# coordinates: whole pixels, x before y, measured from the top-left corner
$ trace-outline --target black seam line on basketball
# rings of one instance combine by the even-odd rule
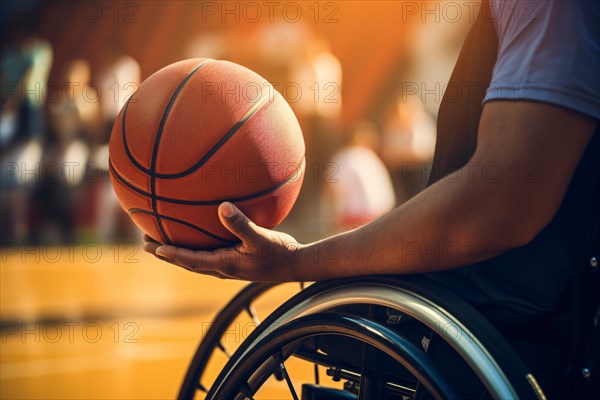
[[[124,108],[122,121],[122,125],[121,134],[124,147],[126,154],[129,159],[134,165],[136,167],[140,170],[148,174],[150,173],[150,169],[146,168],[137,161],[134,157],[129,148],[126,138],[126,127],[125,129],[126,121],[126,117],[128,109],[129,104],[133,96],[131,96],[127,101]]]
[[[299,167],[283,181],[269,188],[249,195],[233,198],[229,198],[213,200],[189,200],[175,199],[156,195],[157,200],[175,204],[190,205],[216,205],[226,201],[233,202],[240,202],[245,201],[259,197],[274,191],[283,186],[294,178],[302,167],[303,162],[302,160]],[[109,159],[109,167],[117,179],[130,189],[138,193],[147,197],[152,197],[152,194],[141,189],[127,181],[117,172],[112,163]]]
[[[200,232],[212,238],[228,243],[233,244],[237,243],[236,241],[232,241],[221,237],[186,221],[160,214],[159,217],[162,219],[169,220],[187,226]],[[127,211],[129,215],[136,213],[140,213],[150,215],[156,217],[155,213],[144,209],[138,208],[132,208]]]
[[[149,175],[153,175],[151,169],[145,167],[138,162],[135,158],[131,152],[127,142],[126,135],[126,119],[127,115],[128,107],[135,94],[130,96],[126,103],[124,107],[123,113],[121,134],[124,147],[127,156],[132,163],[140,170]],[[215,60],[206,60],[193,69],[184,80],[188,78],[191,74],[195,72],[200,68],[210,62]]]
[[[172,244],[163,226],[161,218],[157,208],[156,193],[156,167],[158,156],[158,151],[164,128],[170,112],[174,104],[176,99],[186,84],[197,71],[204,65],[210,62],[212,60],[206,60],[191,70],[179,85],[173,94],[164,112],[155,138],[151,161],[150,174],[151,178],[150,185],[152,197],[151,200],[152,206],[159,229],[165,241],[169,244]]]
[[[262,108],[262,106],[268,102],[269,96],[268,94],[262,96],[247,112],[209,151],[193,166],[181,172],[172,174],[164,174],[151,171],[152,175],[158,178],[165,179],[175,179],[183,177],[192,173],[199,169],[235,134],[254,114]]]

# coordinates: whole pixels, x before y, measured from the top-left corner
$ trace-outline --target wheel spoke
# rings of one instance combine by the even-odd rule
[[[359,392],[359,400],[368,400],[367,395],[367,390],[368,382],[367,384],[366,366],[368,351],[368,345],[365,343],[361,343],[362,350],[362,356],[360,369]]]
[[[282,353],[281,352],[274,355],[280,367],[280,370],[287,384],[291,394],[294,400],[299,400],[298,396],[295,390],[288,373],[286,367],[285,367]]]
[[[423,349],[425,353],[427,353],[429,348],[430,340],[430,338],[423,336],[421,340],[421,346]]]
[[[240,393],[244,394],[245,398],[250,400],[254,400],[254,398],[251,390],[248,384],[247,384],[240,388]]]
[[[232,358],[237,344],[233,345],[229,343],[228,347],[232,347],[231,351],[226,346],[226,336],[233,328],[235,323],[241,319],[246,320],[245,314],[250,307],[249,314],[254,324],[258,326],[261,322],[252,306],[257,299],[278,285],[277,283],[250,283],[237,293],[225,307],[221,309],[213,320],[203,340],[197,348],[192,361],[188,367],[178,395],[178,399],[191,399],[198,392],[208,392],[202,383],[203,376],[212,360],[216,357],[218,352],[224,353],[228,359]]]
[[[223,342],[219,341],[217,345],[218,348],[229,358],[231,358],[232,354],[224,344]]]
[[[366,343],[362,341],[362,356],[360,370],[359,396],[359,400],[369,400],[371,395],[372,387],[372,383],[370,378],[367,373],[367,365],[369,356],[369,352],[370,346]],[[374,318],[375,311],[375,307],[372,305],[370,305],[368,311],[369,318]]]
[[[252,305],[250,304],[248,304],[247,308],[246,306],[246,311],[256,326],[260,325],[260,320],[257,315],[256,311]]]
[[[432,329],[429,333],[428,337],[424,336],[422,338],[421,343],[422,347],[426,354],[427,354],[430,346],[431,341],[433,340],[434,334],[433,330]]]

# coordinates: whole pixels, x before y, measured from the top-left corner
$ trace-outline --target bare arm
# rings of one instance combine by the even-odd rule
[[[401,206],[377,220],[360,228],[307,245],[291,245],[295,240],[288,235],[258,227],[251,222],[237,209],[228,217],[229,205],[219,207],[221,222],[242,240],[241,245],[212,252],[193,251],[169,246],[160,246],[150,241],[145,248],[188,269],[217,276],[251,280],[318,280],[357,275],[414,273],[450,269],[490,258],[504,251],[528,243],[550,222],[559,207],[575,169],[595,129],[596,120],[565,108],[542,103],[500,101],[486,103],[480,124],[477,150],[469,163],[448,178],[440,180]]]

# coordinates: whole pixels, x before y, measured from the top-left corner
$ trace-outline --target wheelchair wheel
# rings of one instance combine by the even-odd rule
[[[187,370],[178,395],[178,400],[188,400],[193,399],[198,391],[206,392],[206,388],[201,381],[207,366],[217,351],[223,353],[227,358],[231,358],[232,350],[228,348],[223,338],[227,333],[238,318],[243,314],[247,314],[255,326],[258,326],[261,322],[255,306],[255,301],[280,284],[274,283],[251,283],[246,286],[222,309],[219,312],[210,325],[197,349]],[[300,283],[300,290],[304,287],[304,283]]]
[[[459,398],[459,393],[443,375],[438,367],[422,350],[387,327],[370,320],[336,313],[321,313],[313,315],[301,317],[288,323],[260,340],[255,351],[248,355],[227,378],[213,396],[218,399],[240,399],[252,398],[267,378],[278,370],[283,373],[292,399],[300,399],[285,366],[285,362],[292,354],[299,354],[304,345],[310,347],[312,340],[327,335],[349,338],[361,344],[364,352],[368,354],[369,348],[376,349],[391,356],[394,360],[414,374],[429,392],[436,398]],[[346,374],[353,373],[361,376],[358,392],[362,398],[371,399],[378,397],[391,398],[395,395],[404,396],[415,395],[414,391],[404,386],[402,381],[377,380],[377,374],[366,361],[358,371],[344,370]],[[329,389],[328,394],[336,393]]]
[[[271,374],[283,375],[290,389],[291,398],[298,398],[298,385],[294,386],[284,363],[293,356],[324,367],[332,379],[345,381],[343,391],[318,390],[319,385],[308,383],[301,386],[303,399],[341,399],[346,398],[375,399],[467,398],[528,399],[545,399],[544,394],[534,378],[501,335],[472,307],[446,289],[422,276],[354,278],[317,283],[304,290],[286,302],[265,320],[241,345],[218,376],[207,395],[207,399],[254,398]],[[446,365],[437,357],[450,351],[457,363],[464,364],[467,372],[456,373],[454,366]],[[315,373],[315,384],[320,379]]]

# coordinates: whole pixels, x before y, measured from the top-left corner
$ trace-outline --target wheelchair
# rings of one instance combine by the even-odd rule
[[[204,336],[188,368],[178,398],[184,400],[196,398],[237,400],[266,398],[261,390],[274,380],[286,388],[287,398],[298,400],[375,399],[547,399],[545,389],[511,345],[511,338],[492,325],[480,312],[449,290],[424,276],[378,276],[340,279],[315,283],[305,287],[260,322],[254,303],[279,285],[272,283],[251,283],[238,293],[217,315]],[[552,340],[563,340],[559,346],[564,352],[559,398],[600,398],[598,381],[600,354],[600,271],[595,257],[575,275],[569,287],[565,310],[567,333],[553,336],[549,331],[552,325],[540,324],[537,335],[544,334]],[[253,329],[233,353],[225,347],[223,339],[236,319],[245,314],[252,322]],[[210,387],[203,381],[207,366],[217,353],[225,355],[225,364]],[[299,382],[288,366],[295,359],[313,367],[306,382]],[[573,322],[573,312],[578,320]]]

